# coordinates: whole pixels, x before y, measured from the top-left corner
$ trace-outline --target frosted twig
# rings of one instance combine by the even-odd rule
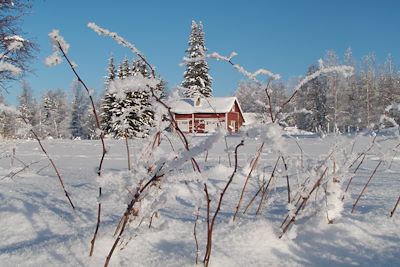
[[[61,52],[63,56],[66,60],[72,71],[76,77],[78,81],[85,89],[89,97],[96,123],[96,127],[100,132],[99,136],[102,144],[102,154],[97,172],[98,176],[101,176],[102,166],[105,155],[107,152],[104,139],[104,134],[101,129],[100,121],[96,109],[95,104],[89,89],[76,70],[76,64],[74,63],[68,58],[67,53],[69,48],[69,44],[67,44],[63,37],[59,35],[58,30],[53,30],[49,35],[53,43],[54,54]],[[94,249],[95,242],[100,224],[100,217],[98,217],[95,231],[93,238],[91,241],[91,246],[89,256],[92,256]],[[101,212],[101,203],[102,202],[98,201],[98,216],[100,216]],[[102,192],[101,187],[99,187],[99,200],[101,197]],[[58,48],[58,51],[54,50]]]
[[[42,151],[45,155],[49,161],[53,168],[59,180],[61,186],[65,194],[65,195],[69,202],[72,208],[75,210],[75,207],[65,187],[61,176],[54,162],[45,149],[39,137],[36,132],[32,129],[30,129],[30,131],[38,143]],[[24,122],[25,124],[29,126],[30,125],[28,121],[25,117],[20,117]]]
[[[236,209],[232,220],[235,221],[237,214],[239,211],[240,207],[246,187],[250,177],[256,166],[258,162],[263,149],[265,143],[263,142],[259,149],[258,148],[257,152],[250,165],[250,170],[247,176],[246,177],[244,185],[242,189]]]
[[[233,180],[238,168],[238,149],[239,147],[244,145],[244,141],[242,140],[235,148],[235,162],[234,169],[227,183],[224,188],[220,194],[219,200],[217,206],[217,207],[211,220],[212,221],[208,223],[207,242],[206,251],[205,256],[203,262],[205,267],[208,267],[210,259],[212,248],[212,238],[213,230],[215,223],[217,217],[220,211],[224,196],[226,192]],[[207,199],[209,199],[207,188],[205,183],[205,190],[207,195]],[[209,207],[209,203],[208,201],[208,205]]]
[[[256,211],[256,215],[258,215],[260,212],[263,204],[268,194],[268,189],[271,182],[275,176],[275,172],[279,161],[281,158],[281,156],[278,156],[270,177],[267,184],[266,184],[264,189],[264,185],[262,185],[259,190],[252,199],[247,206],[244,212],[245,213],[252,203],[258,194],[262,191],[260,202]]]
[[[153,68],[148,62],[145,58],[144,56],[139,49],[137,49],[135,45],[129,42],[115,32],[112,32],[106,29],[99,26],[92,22],[89,22],[87,26],[94,31],[100,35],[108,36],[115,40],[117,43],[129,49],[134,53],[140,57],[150,69],[153,75],[153,77],[155,77],[155,73]]]
[[[373,172],[369,178],[367,182],[360,193],[352,207],[351,213],[353,213],[357,204],[359,201],[361,197],[364,193],[366,189],[369,184],[369,183],[375,174],[380,165],[381,165],[382,161],[382,160],[380,161],[379,162],[375,168]]]
[[[324,171],[320,177],[316,182],[310,192],[306,194],[307,195],[301,198],[302,200],[296,208],[296,210],[294,214],[292,216],[288,215],[288,217],[291,217],[290,221],[286,223],[287,224],[283,227],[281,235],[279,237],[280,239],[284,235],[293,223],[295,222],[296,218],[300,212],[302,210],[303,210],[307,202],[313,193],[318,187],[319,189],[320,184],[328,169],[328,167],[326,167]]]

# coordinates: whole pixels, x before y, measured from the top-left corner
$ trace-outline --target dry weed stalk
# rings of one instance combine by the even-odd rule
[[[165,174],[159,174],[159,173],[164,165],[163,163],[161,166],[149,180],[146,184],[136,190],[136,192],[129,203],[123,216],[122,223],[120,227],[118,235],[114,242],[112,247],[107,257],[105,262],[104,267],[108,266],[115,249],[121,239],[124,232],[129,221],[130,216],[132,213],[135,204],[140,201],[140,199],[145,190],[156,184],[163,176]]]
[[[285,233],[287,232],[291,225],[295,222],[296,218],[300,212],[300,211],[304,209],[307,202],[313,193],[320,185],[322,180],[326,173],[328,169],[328,167],[326,167],[324,171],[320,177],[316,182],[310,191],[305,197],[301,196],[297,202],[299,202],[294,206],[296,206],[296,210],[294,214],[291,217],[289,221],[283,226],[282,232],[279,238],[282,238]],[[286,222],[288,217],[290,217],[290,215],[289,215],[285,218],[284,222]],[[300,201],[301,198],[301,203]]]
[[[24,170],[31,168],[29,167],[35,164],[40,162],[42,160],[39,160],[32,162],[28,164],[25,163],[15,157],[12,157],[16,159],[24,165],[22,168],[17,171],[12,171],[6,175],[1,178],[0,181],[5,179],[8,178],[9,178],[14,181],[13,178],[20,173],[26,171]]]
[[[96,107],[92,96],[89,89],[86,84],[81,78],[75,69],[75,65],[71,62],[61,45],[59,41],[57,40],[58,47],[71,69],[78,81],[85,89],[88,95],[91,105],[93,114],[96,122],[96,126],[100,133],[99,136],[102,146],[102,154],[100,159],[99,166],[97,172],[97,176],[101,176],[102,171],[102,167],[105,156],[107,152],[104,139],[104,134],[101,128],[99,117],[97,113]],[[91,241],[91,246],[89,256],[93,256],[94,247],[98,231],[100,224],[101,207],[101,203],[102,202],[98,201],[98,216],[94,235]],[[99,198],[101,198],[102,190],[99,186]]]
[[[233,217],[233,221],[235,221],[237,214],[239,211],[240,207],[243,197],[248,181],[251,176],[252,173],[255,168],[256,167],[263,149],[265,143],[263,142],[259,149],[257,151],[256,155],[252,160],[250,165],[251,165],[250,171],[249,172],[245,180],[244,186],[243,186],[238,203]]]
[[[392,217],[400,201],[400,196],[399,196],[396,203],[394,207],[390,213],[390,217]]]
[[[268,189],[271,182],[275,176],[275,174],[277,166],[278,163],[281,158],[281,156],[279,156],[275,164],[272,172],[268,182],[265,187],[265,189],[262,185],[259,190],[247,206],[244,212],[249,208],[251,204],[259,193],[262,191],[260,202],[256,211],[256,215],[260,215],[259,214],[261,211],[263,203],[265,202],[268,194]]]
[[[66,189],[61,176],[54,162],[47,152],[42,144],[40,139],[36,132],[31,128],[30,131],[35,139],[38,143],[42,151],[45,155],[49,161],[53,168],[58,178],[65,195],[67,198],[72,208],[75,210],[75,207]],[[26,118],[22,117],[21,118],[27,126],[30,126],[30,124]]]
[[[197,225],[199,217],[200,209],[199,207],[196,212],[196,216],[193,230],[193,234],[195,241],[196,252],[196,256],[195,261],[196,265],[198,264],[199,250],[199,248],[197,236]],[[207,200],[208,202],[208,197]],[[207,193],[208,195],[208,192]]]
[[[283,164],[285,169],[286,177],[287,187],[288,199],[288,203],[292,202],[291,201],[291,193],[289,179],[288,170],[287,165],[283,156],[281,156]]]
[[[128,135],[126,132],[125,134],[125,142],[127,153],[127,157],[128,169],[130,172],[131,168],[130,154],[129,145],[128,139]]]
[[[211,200],[207,189],[207,184],[204,184],[204,190],[206,194],[207,202],[207,241],[206,250],[203,262],[205,267],[208,267],[210,259],[212,248],[212,236],[215,223],[217,217],[220,211],[224,196],[226,192],[233,180],[238,168],[238,149],[239,147],[244,145],[244,141],[242,140],[235,148],[235,162],[234,169],[227,183],[224,188],[220,194],[219,200],[217,206],[217,207],[211,220],[210,222],[210,204]]]
[[[87,93],[90,100],[91,105],[93,114],[95,118],[96,124],[97,129],[100,131],[99,137],[101,141],[102,145],[102,154],[97,172],[98,176],[101,176],[102,166],[104,159],[105,155],[107,152],[105,145],[104,136],[104,134],[101,128],[99,117],[97,113],[96,107],[92,96],[89,89],[86,84],[81,78],[80,76],[75,69],[75,66],[70,60],[66,54],[59,41],[57,41],[58,47],[61,52],[63,56],[66,60],[71,69],[78,81],[85,89]]]
[[[380,165],[381,165],[382,161],[383,160],[379,161],[379,162],[375,168],[373,172],[369,178],[367,182],[360,193],[352,207],[351,213],[353,213],[357,204],[361,197],[364,193],[371,180],[375,174]]]

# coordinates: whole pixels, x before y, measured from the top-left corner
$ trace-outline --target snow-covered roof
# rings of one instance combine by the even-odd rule
[[[209,97],[207,98],[200,98],[200,103],[196,102],[199,100],[196,98],[184,98],[174,102],[171,106],[171,110],[173,113],[182,114],[205,113],[224,113],[229,112],[232,108],[234,104],[237,99],[236,97]],[[238,104],[240,111],[242,111],[239,104]]]

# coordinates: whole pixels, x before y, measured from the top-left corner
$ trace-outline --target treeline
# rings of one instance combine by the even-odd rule
[[[368,128],[375,128],[379,125],[392,126],[400,121],[399,107],[400,99],[400,75],[390,55],[387,58],[383,64],[378,64],[374,55],[370,54],[363,57],[361,62],[356,62],[353,57],[351,49],[348,49],[341,61],[334,51],[328,51],[320,63],[326,67],[344,64],[354,67],[355,71],[354,75],[345,77],[336,73],[324,74],[304,85],[291,103],[286,108],[282,122],[289,126],[296,126],[300,129],[316,132],[349,132],[358,131]],[[252,82],[244,81],[239,84],[236,93],[243,110],[259,114],[260,119],[268,120],[268,107],[263,86]],[[298,81],[285,82],[277,81],[270,86],[273,103],[273,109],[282,104],[291,94],[291,90]],[[307,76],[318,70],[321,66],[313,65],[308,68]],[[390,119],[386,121],[385,116]]]
[[[34,96],[33,91],[25,81],[21,87],[21,93],[18,99],[18,104],[15,110],[1,108],[1,106],[7,106],[3,97],[0,96],[0,137],[9,139],[30,137],[29,130],[31,126],[41,138],[55,138],[90,139],[97,138],[96,128],[96,121],[86,92],[79,82],[74,82],[72,88],[72,102],[64,90],[58,89],[45,91],[38,102]],[[101,98],[95,101],[96,108],[99,112],[102,131],[111,138],[139,137],[145,137],[154,123],[154,108],[150,100],[150,95],[145,88],[138,88],[137,84],[133,84],[118,92],[109,89],[111,82],[125,81],[135,83],[143,79],[150,79],[150,70],[141,59],[130,62],[125,58],[118,66],[114,66],[114,58],[110,57],[105,82],[105,89]],[[158,83],[155,90],[161,92],[159,96],[163,97],[166,84],[163,79],[157,78]],[[132,77],[136,80],[128,80]]]
[[[62,89],[48,90],[44,92],[39,101],[33,96],[33,91],[29,85],[24,82],[21,89],[21,93],[18,99],[18,104],[14,111],[4,110],[0,110],[0,137],[5,138],[25,138],[30,137],[29,129],[33,128],[38,135],[42,138],[76,138],[87,139],[94,138],[96,134],[95,120],[92,114],[88,99],[85,92],[78,82],[74,82],[72,88],[72,104],[69,96]],[[3,97],[0,97],[0,104],[6,105]],[[25,118],[29,124],[28,126],[22,118]]]

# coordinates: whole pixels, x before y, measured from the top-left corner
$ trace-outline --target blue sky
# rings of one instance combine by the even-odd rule
[[[256,1],[222,0],[185,1],[163,0],[137,1],[131,0],[108,1],[98,0],[70,0],[66,1],[36,0],[30,14],[25,17],[23,28],[27,35],[38,43],[40,51],[32,64],[35,74],[26,76],[26,80],[39,96],[43,90],[61,88],[70,93],[73,76],[65,63],[53,68],[45,67],[44,60],[51,52],[51,46],[47,35],[53,29],[58,29],[70,45],[69,55],[78,65],[78,71],[90,87],[101,93],[108,60],[111,54],[119,61],[126,57],[130,59],[135,57],[130,51],[117,45],[113,40],[99,36],[87,27],[87,22],[94,22],[100,26],[116,32],[137,46],[144,54],[159,74],[166,79],[170,88],[180,84],[185,68],[179,66],[186,48],[192,20],[200,20],[204,23],[206,45],[210,52],[228,54],[233,51],[238,53],[235,61],[250,71],[265,68],[281,75],[283,79],[287,80],[295,76],[304,75],[309,65],[313,64],[330,49],[335,50],[341,58],[348,46],[352,48],[354,56],[357,60],[371,52],[375,53],[378,62],[383,63],[389,52],[396,63],[400,62],[400,1],[337,0],[333,1],[305,0]],[[209,63],[213,80],[214,95],[219,96],[232,95],[243,76],[226,63],[213,61]],[[15,103],[16,96],[20,91],[20,84],[14,83],[6,97],[9,103]]]

